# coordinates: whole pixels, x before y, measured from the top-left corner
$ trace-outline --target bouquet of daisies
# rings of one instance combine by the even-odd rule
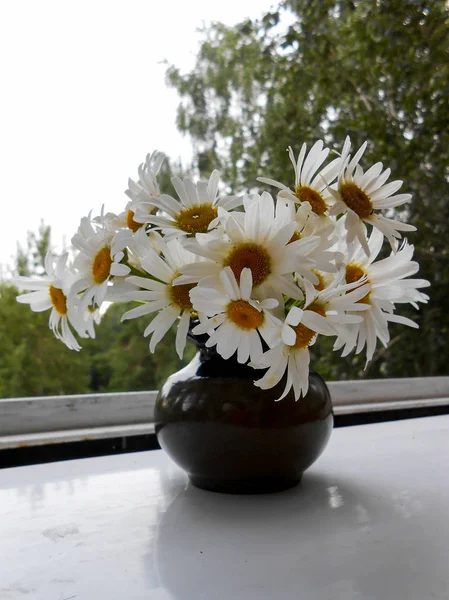
[[[367,362],[372,358],[378,341],[387,346],[390,322],[418,327],[412,320],[394,313],[398,304],[427,302],[428,296],[418,290],[430,284],[424,279],[409,278],[418,271],[418,263],[412,260],[414,248],[406,240],[400,241],[402,233],[415,230],[413,226],[392,218],[394,209],[410,201],[410,194],[398,194],[402,181],[387,182],[391,172],[378,162],[366,170],[360,165],[367,143],[352,155],[350,138],[346,139],[341,154],[328,161],[330,151],[320,140],[308,151],[305,143],[296,158],[292,148],[287,149],[294,169],[293,186],[260,176],[260,182],[277,189],[276,199],[267,191],[236,196],[219,196],[219,173],[215,170],[207,181],[171,178],[177,197],[161,193],[157,177],[165,156],[154,151],[139,168],[137,181],[129,179],[128,202],[122,214],[103,213],[98,217],[84,216],[72,241],[75,254],[57,257],[49,252],[45,260],[46,276],[39,279],[18,277],[18,286],[31,292],[18,296],[18,301],[29,304],[33,311],[51,310],[49,324],[55,335],[73,350],[81,349],[77,338],[94,337],[103,301],[139,301],[139,305],[123,314],[122,320],[138,318],[148,320],[144,335],[150,338],[149,348],[152,353],[169,329],[176,323],[176,352],[182,358],[189,327],[193,335],[207,336],[206,344],[226,360],[235,355],[238,362],[254,367],[254,384],[263,389],[274,387],[284,378],[283,398],[292,388],[296,399],[308,392],[310,348],[319,335],[334,337],[334,351],[366,353]],[[378,259],[385,237],[391,248],[388,257]]]

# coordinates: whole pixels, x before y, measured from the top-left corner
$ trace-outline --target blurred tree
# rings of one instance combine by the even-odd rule
[[[183,76],[175,66],[168,69],[167,79],[180,93],[181,102],[178,112],[178,128],[192,137],[198,169],[206,176],[218,165],[232,191],[238,192],[258,186],[255,178],[262,174],[292,185],[293,172],[285,150],[289,144],[298,150],[303,141],[310,143],[320,138],[340,149],[346,135],[350,135],[356,146],[368,139],[367,160],[372,164],[380,160],[391,167],[394,178],[405,179],[404,189],[413,193],[413,202],[401,215],[418,227],[418,232],[410,236],[421,266],[420,275],[432,281],[430,304],[417,313],[412,309],[400,309],[401,313],[419,321],[420,332],[392,325],[392,342],[386,351],[381,348],[365,372],[362,358],[353,356],[345,360],[332,353],[330,340],[320,339],[315,351],[317,368],[328,378],[433,375],[447,373],[449,316],[445,309],[449,277],[448,245],[449,233],[449,12],[446,0],[286,0],[259,20],[248,20],[233,27],[216,24],[206,31],[194,69]]]
[[[0,397],[12,397],[82,393],[89,391],[90,373],[88,356],[68,350],[64,345],[53,336],[48,326],[49,312],[41,313],[34,313],[26,306],[17,303],[16,298],[19,292],[16,287],[6,282],[0,282]],[[15,272],[20,275],[29,276],[43,273],[45,256],[50,246],[51,228],[42,222],[37,233],[28,232],[26,249],[19,247],[16,257]]]
[[[134,319],[120,323],[120,317],[128,310],[137,304],[135,303],[115,304],[109,307],[97,329],[96,339],[84,341],[85,352],[89,354],[89,359],[91,367],[91,391],[105,392],[132,391],[158,389],[169,375],[183,366],[193,355],[194,346],[188,344],[183,361],[178,358],[175,351],[175,334],[176,330],[172,329],[160,343],[153,355],[148,349],[148,339],[143,337],[143,332],[149,321],[144,319]]]
[[[45,224],[42,219],[37,233],[30,231],[27,232],[26,248],[24,248],[18,243],[17,249],[15,269],[18,275],[25,276],[29,276],[32,274],[43,274],[45,269],[44,266],[45,257],[50,247],[51,231],[51,227]]]
[[[16,298],[18,291],[14,286],[4,282],[0,284],[0,398],[83,393],[89,391],[90,375],[89,355],[81,353],[72,352],[53,336],[48,326],[49,313],[34,313],[26,306],[17,303]]]

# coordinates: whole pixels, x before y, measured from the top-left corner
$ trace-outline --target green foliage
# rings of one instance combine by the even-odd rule
[[[18,290],[10,284],[0,282],[0,398],[73,394],[78,393],[132,391],[158,389],[169,375],[177,370],[194,355],[194,347],[188,344],[183,361],[179,360],[175,351],[175,330],[171,330],[159,344],[154,354],[150,353],[147,340],[142,335],[148,321],[140,319],[120,323],[120,316],[133,305],[116,304],[109,307],[97,329],[97,339],[80,340],[83,348],[80,352],[71,351],[54,337],[48,326],[49,312],[33,313],[28,306],[16,302]],[[50,227],[42,225],[37,234],[29,232],[27,248],[19,250],[16,260],[16,273],[28,276],[42,273],[44,259],[50,243]],[[163,172],[164,189],[169,190],[169,166]]]
[[[154,354],[150,353],[147,339],[143,337],[143,331],[148,323],[141,319],[134,319],[120,323],[120,317],[136,303],[112,305],[107,311],[97,329],[97,335],[95,340],[88,340],[84,344],[91,366],[91,377],[90,390],[99,392],[132,391],[158,389],[169,375],[180,368],[193,357],[193,346],[187,346],[183,362],[175,354],[175,329],[171,330],[157,347]]]
[[[157,348],[154,354],[150,353],[147,340],[142,336],[146,325],[140,319],[120,323],[120,316],[133,305],[115,304],[108,309],[97,329],[97,337],[93,340],[82,340],[83,349],[79,352],[72,352],[53,336],[48,326],[49,312],[35,313],[26,306],[16,302],[18,291],[15,287],[6,283],[0,283],[0,398],[69,394],[93,392],[110,392],[148,390],[158,389],[169,375],[183,366],[194,355],[194,347],[188,343],[183,362],[175,354],[175,330],[171,330]]]
[[[262,175],[293,184],[293,172],[285,150],[290,143],[297,151],[304,140],[310,143],[320,138],[339,149],[348,133],[356,146],[369,139],[368,159],[371,164],[380,160],[392,169],[393,177],[405,180],[404,190],[413,193],[413,203],[400,214],[418,227],[418,232],[409,236],[421,266],[420,275],[432,281],[430,304],[417,314],[415,310],[400,308],[399,312],[416,320],[421,328],[419,332],[400,326],[391,326],[392,340],[387,351],[381,347],[365,372],[362,359],[353,356],[344,360],[331,352],[330,340],[320,340],[315,350],[317,367],[327,378],[433,375],[447,373],[449,319],[445,307],[449,277],[448,245],[449,229],[449,11],[446,0],[323,0],[285,0],[277,9],[254,21],[248,20],[233,27],[216,24],[205,34],[195,68],[184,76],[174,66],[168,70],[167,79],[181,95],[177,126],[193,138],[198,168],[207,175],[217,164],[233,192],[259,187],[256,177]]]
[[[27,236],[26,248],[23,248],[18,244],[15,267],[18,275],[25,276],[29,276],[32,274],[43,274],[45,257],[50,247],[51,227],[45,224],[42,220],[38,232],[28,231]]]
[[[48,327],[49,313],[34,313],[26,306],[17,303],[16,298],[18,291],[15,287],[5,283],[0,283],[0,397],[16,397],[84,393],[89,391],[90,373],[89,357],[87,354],[72,352],[53,336]]]
[[[16,299],[18,292],[17,288],[6,282],[0,282],[0,397],[17,397],[82,393],[89,391],[90,375],[89,357],[85,354],[72,352],[53,336],[48,326],[49,312],[41,313],[33,313],[29,307],[18,303]],[[15,268],[17,274],[27,276],[44,273],[44,260],[50,244],[51,228],[42,222],[37,233],[28,232],[26,249],[18,247]]]

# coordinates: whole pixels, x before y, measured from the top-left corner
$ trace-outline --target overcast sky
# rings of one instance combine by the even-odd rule
[[[188,162],[191,144],[176,131],[175,122],[178,100],[175,90],[166,88],[164,81],[165,66],[161,63],[165,59],[185,70],[192,68],[200,37],[196,28],[213,20],[233,24],[248,16],[257,17],[273,4],[273,0],[229,0],[222,2],[207,0],[174,0],[163,2],[152,0],[53,0],[17,0],[0,3],[0,200],[2,208],[0,223],[0,265],[10,263],[18,241],[24,242],[27,230],[37,230],[41,218],[53,228],[53,246],[60,249],[64,238],[69,242],[81,218],[92,209],[98,213],[102,204],[109,210],[120,212],[127,200],[123,193],[129,176],[135,178],[137,167],[148,151],[158,148],[174,159],[179,157]]]

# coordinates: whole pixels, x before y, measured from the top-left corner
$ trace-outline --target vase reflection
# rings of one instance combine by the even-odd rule
[[[152,557],[152,572],[156,573],[161,591],[173,600],[217,599],[276,600],[332,598],[343,600],[350,598],[388,598],[425,597],[424,583],[420,581],[416,566],[421,561],[428,561],[425,548],[414,545],[414,529],[409,520],[401,517],[387,487],[383,489],[377,484],[369,485],[368,478],[356,483],[325,473],[313,472],[305,475],[299,487],[273,495],[262,495],[258,497],[206,494],[191,485],[181,491],[160,518],[153,547],[147,556]],[[440,569],[444,557],[434,556],[436,570]],[[412,594],[422,589],[422,597]],[[379,571],[386,575],[379,579]]]

